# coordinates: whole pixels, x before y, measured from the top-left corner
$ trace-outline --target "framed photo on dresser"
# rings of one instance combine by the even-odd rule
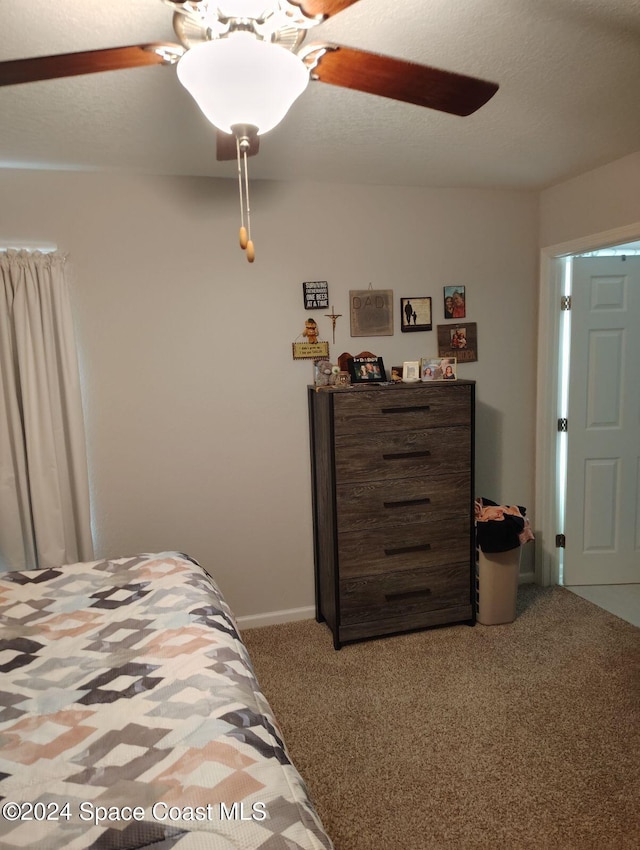
[[[386,374],[382,358],[380,357],[353,357],[347,362],[352,383],[376,383],[387,382]]]
[[[406,383],[412,383],[420,380],[420,361],[406,361],[403,363],[402,380]]]
[[[421,361],[421,380],[424,382],[432,381],[457,380],[457,361],[455,357],[450,357],[442,358],[423,358]]]

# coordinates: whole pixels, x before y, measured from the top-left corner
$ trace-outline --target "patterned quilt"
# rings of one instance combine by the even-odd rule
[[[162,553],[0,575],[0,846],[8,850],[30,848],[53,850],[143,848],[189,850],[329,850],[332,846],[309,799],[302,779],[291,762],[269,705],[259,687],[233,617],[216,584],[199,565],[179,553]]]

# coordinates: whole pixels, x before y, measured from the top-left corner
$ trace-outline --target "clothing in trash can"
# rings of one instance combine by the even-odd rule
[[[486,553],[493,553],[504,552],[518,547],[525,542],[534,539],[526,513],[526,507],[500,505],[484,497],[475,500],[476,537],[479,548]]]

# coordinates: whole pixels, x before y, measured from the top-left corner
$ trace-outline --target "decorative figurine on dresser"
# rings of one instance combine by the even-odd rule
[[[316,619],[328,623],[336,650],[345,642],[438,625],[475,622],[475,574],[473,453],[474,437],[475,381],[458,380],[454,383],[383,384],[375,386],[308,388],[310,428],[316,598]]]

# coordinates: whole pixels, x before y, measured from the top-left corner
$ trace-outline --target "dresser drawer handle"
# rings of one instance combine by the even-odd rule
[[[423,451],[417,451],[394,453],[386,453],[382,455],[384,460],[396,460],[418,458],[427,457],[431,455],[431,452],[427,450]]]
[[[431,550],[431,544],[427,543],[425,544],[421,544],[390,549],[385,549],[384,552],[386,556],[392,556],[414,552],[427,551]]]
[[[383,502],[384,508],[399,508],[413,506],[431,504],[431,498],[418,498],[409,500]]]
[[[385,594],[385,601],[390,602],[399,601],[430,596],[431,592],[430,588],[388,594]]]
[[[417,406],[400,407],[396,407],[382,408],[381,411],[384,414],[390,414],[410,412],[429,411],[430,409],[430,405],[415,405]]]

